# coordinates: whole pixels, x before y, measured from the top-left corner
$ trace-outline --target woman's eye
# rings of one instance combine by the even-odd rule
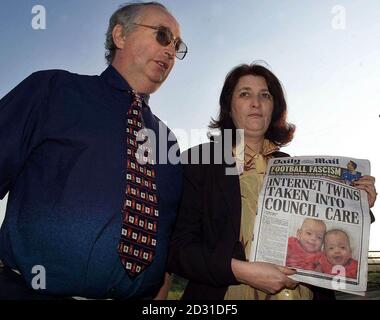
[[[249,96],[249,92],[245,91],[241,92],[239,96],[242,97],[248,97]]]
[[[261,93],[261,95],[264,99],[271,100],[272,98],[271,94],[268,92],[265,92]]]

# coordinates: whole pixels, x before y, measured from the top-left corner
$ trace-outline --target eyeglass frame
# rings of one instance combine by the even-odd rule
[[[188,52],[188,48],[181,38],[174,38],[172,31],[167,27],[162,25],[158,26],[154,26],[137,23],[132,23],[135,25],[144,27],[152,29],[157,31],[156,40],[159,44],[165,47],[171,44],[173,42],[176,49],[177,44],[185,46],[184,47],[183,51],[176,51],[175,55],[179,60],[183,60]],[[168,34],[170,42],[169,43],[165,45],[158,40],[158,31],[163,31],[167,36]],[[182,57],[178,56],[179,52],[180,53],[184,55]]]

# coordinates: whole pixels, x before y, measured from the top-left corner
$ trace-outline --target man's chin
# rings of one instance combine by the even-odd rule
[[[148,94],[152,94],[157,91],[160,87],[162,83],[163,82],[156,82],[150,81],[149,85],[146,86],[146,88],[145,92],[142,93]]]
[[[160,72],[154,71],[156,72],[152,72],[149,76],[150,81],[151,81],[157,84],[162,84],[166,79],[168,75],[166,72]]]
[[[158,77],[157,82],[158,83],[162,84],[166,79],[167,78],[167,74],[162,74]]]

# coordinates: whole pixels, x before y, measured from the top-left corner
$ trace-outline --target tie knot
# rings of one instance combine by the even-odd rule
[[[142,99],[141,95],[136,92],[137,91],[132,90],[131,92],[133,103],[135,103],[139,106],[141,107],[142,105]]]

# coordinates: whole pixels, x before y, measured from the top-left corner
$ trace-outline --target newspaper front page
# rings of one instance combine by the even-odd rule
[[[342,157],[322,156],[307,156],[270,159],[259,198],[250,261],[262,261],[286,266],[297,270],[297,274],[291,277],[297,281],[331,289],[363,295],[367,287],[367,266],[369,239],[370,217],[366,192],[356,188],[351,184],[362,176],[370,174],[370,162],[366,160]]]

